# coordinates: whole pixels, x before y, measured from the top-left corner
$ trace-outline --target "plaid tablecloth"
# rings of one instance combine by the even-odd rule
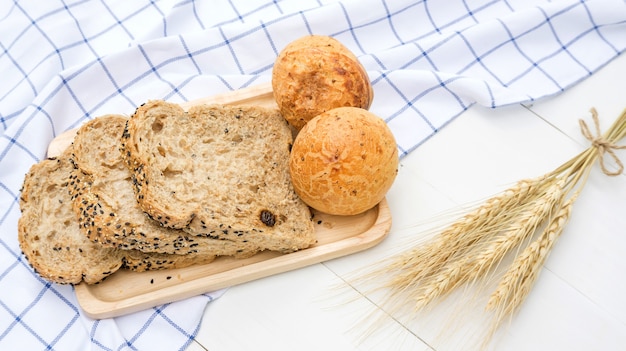
[[[626,3],[622,0],[568,0],[550,1],[528,0],[439,0],[421,1],[391,0],[292,0],[122,1],[83,0],[11,1],[0,1],[0,208],[0,350],[184,350],[199,329],[204,307],[220,293],[207,294],[114,319],[92,320],[82,314],[71,286],[52,285],[35,275],[20,252],[17,241],[18,199],[24,174],[32,164],[44,158],[47,145],[57,135],[92,118],[107,113],[131,114],[140,103],[156,98],[179,102],[269,81],[274,60],[286,43],[306,34],[326,34],[339,39],[359,57],[369,73],[376,95],[371,110],[386,120],[396,136],[401,156],[406,155],[475,103],[492,108],[554,96],[587,77],[624,51],[626,44]]]

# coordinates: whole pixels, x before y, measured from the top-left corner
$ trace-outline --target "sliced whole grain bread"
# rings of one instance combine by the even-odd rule
[[[68,176],[72,166],[65,153],[56,158],[50,158],[33,165],[25,177],[20,198],[21,216],[18,221],[18,239],[21,249],[32,268],[42,277],[50,281],[63,284],[76,284],[84,281],[90,284],[99,282],[122,267],[124,254],[119,250],[104,248],[87,240],[80,231],[67,189]]]
[[[57,157],[43,160],[33,165],[25,176],[20,198],[21,216],[18,221],[18,241],[21,249],[32,268],[44,279],[61,284],[77,284],[83,281],[88,284],[98,283],[121,268],[127,268],[139,272],[149,270],[186,267],[200,262],[199,258],[176,255],[144,253],[136,250],[121,250],[102,246],[87,239],[80,229],[76,215],[72,208],[72,202],[68,189],[68,179],[73,166],[69,160],[71,145],[68,150]],[[202,264],[212,261],[215,257],[203,257]]]
[[[87,122],[78,130],[74,140],[71,158],[74,168],[71,173],[70,187],[74,208],[85,234],[88,238],[105,246],[128,250],[133,249],[145,252],[154,252],[192,256],[201,260],[205,257],[225,256],[248,257],[259,251],[259,247],[251,243],[236,242],[210,237],[197,237],[180,230],[164,227],[147,216],[136,201],[130,173],[123,160],[119,148],[121,135],[124,130],[127,119],[120,115],[105,115]]]
[[[241,242],[253,243],[262,249],[289,252],[305,248],[315,243],[316,239],[309,209],[294,192],[289,173],[288,163],[290,150],[293,139],[291,129],[277,110],[248,106],[201,105],[190,108],[187,113],[178,105],[161,101],[150,101],[138,108],[129,119],[122,138],[123,155],[132,173],[137,200],[145,212],[165,226],[181,229],[196,236],[209,236]]]

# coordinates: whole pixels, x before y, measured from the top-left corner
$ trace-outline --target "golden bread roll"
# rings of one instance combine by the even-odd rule
[[[287,45],[279,54],[274,65],[272,75],[272,84],[274,96],[281,113],[293,127],[299,130],[312,118],[333,108],[345,106],[350,106],[368,109],[373,101],[373,91],[366,71],[353,53],[337,40],[327,36],[311,35],[296,40]]]
[[[342,107],[333,109],[313,118],[300,130],[293,144],[290,159],[290,173],[295,191],[306,204],[322,212],[337,215],[352,215],[361,213],[373,207],[382,200],[394,181],[398,170],[398,152],[394,136],[384,121],[379,117],[364,109],[353,107]]]

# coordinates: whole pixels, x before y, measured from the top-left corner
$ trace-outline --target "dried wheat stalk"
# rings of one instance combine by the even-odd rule
[[[615,144],[626,135],[626,109],[604,135],[600,133],[597,112],[593,108],[591,112],[597,135],[592,135],[586,123],[580,120],[581,132],[592,144],[589,148],[548,174],[532,179],[523,180],[487,201],[473,211],[453,223],[428,242],[416,246],[392,258],[377,274],[384,274],[390,277],[385,287],[388,291],[388,300],[398,308],[407,304],[418,312],[462,285],[478,283],[494,272],[494,268],[500,265],[507,254],[520,252],[503,275],[498,286],[489,299],[486,310],[494,313],[493,322],[488,335],[492,335],[504,320],[511,317],[518,310],[530,291],[550,252],[569,219],[574,202],[585,183],[593,164],[599,159],[602,171],[609,176],[622,174],[624,166],[614,153],[615,149],[626,148]],[[613,159],[618,168],[615,172],[608,170],[603,160],[607,155]]]

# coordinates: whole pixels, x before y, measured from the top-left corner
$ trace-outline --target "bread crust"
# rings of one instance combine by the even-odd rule
[[[313,35],[303,37],[292,42],[281,51],[274,64],[272,75],[272,85],[275,99],[283,116],[297,129],[301,129],[309,120],[318,115],[333,108],[344,106],[353,106],[368,109],[373,101],[373,91],[367,73],[355,55],[337,40],[327,36]]]

